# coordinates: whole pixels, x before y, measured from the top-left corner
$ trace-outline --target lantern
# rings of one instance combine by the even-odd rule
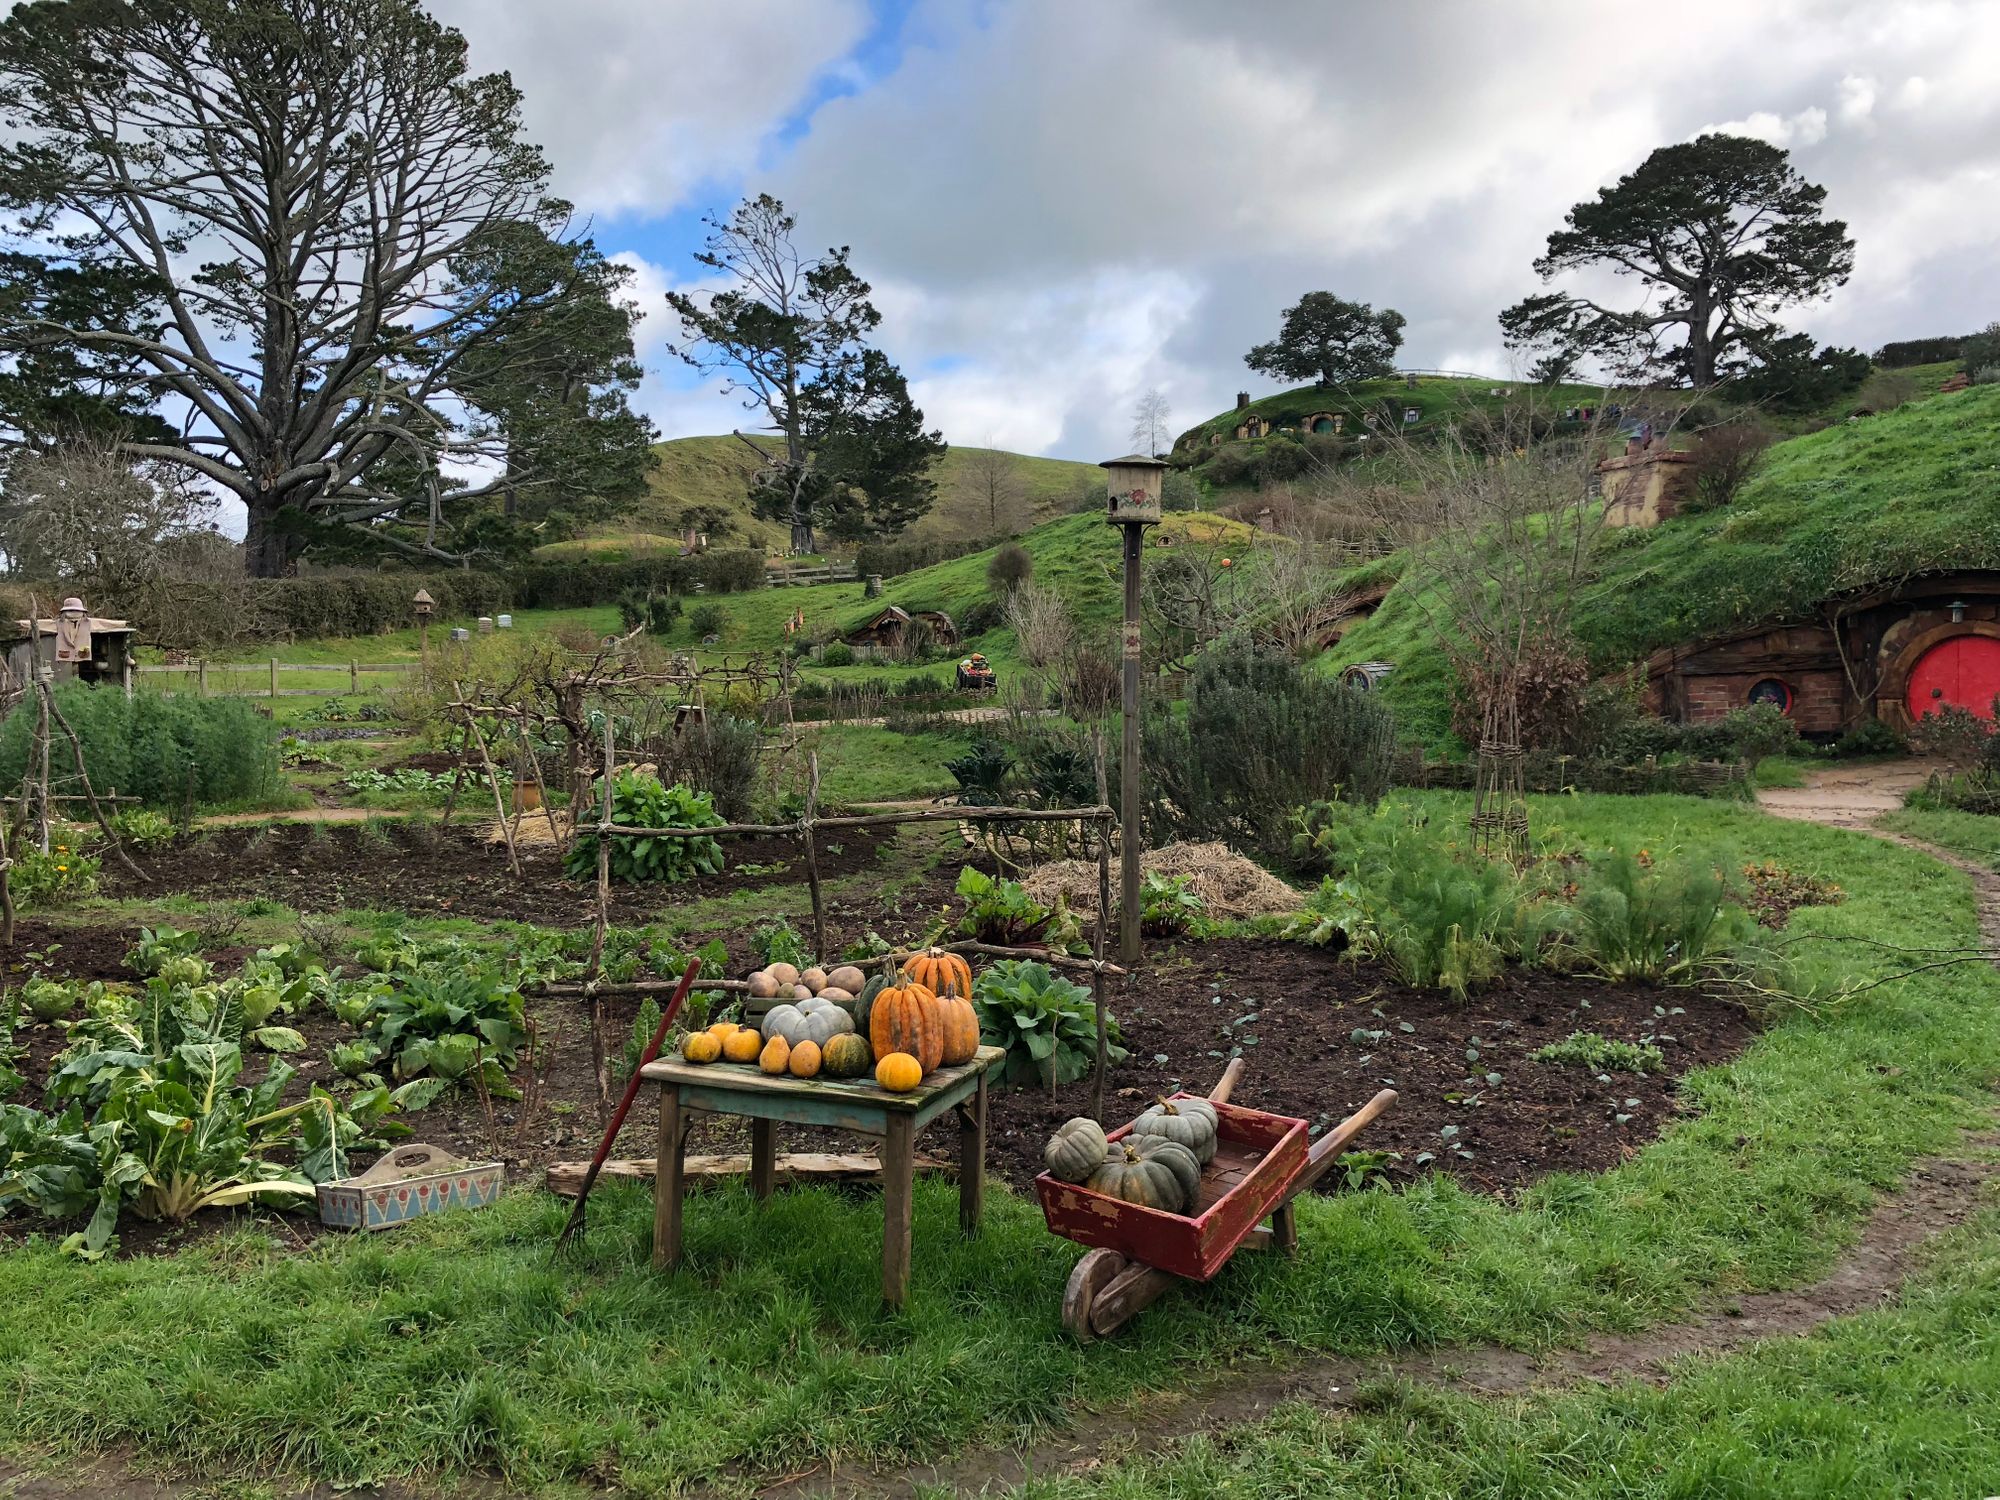
[[[1170,465],[1160,460],[1136,454],[1104,462],[1100,466],[1107,470],[1107,523],[1115,525],[1156,525],[1162,520],[1162,489],[1164,472]]]

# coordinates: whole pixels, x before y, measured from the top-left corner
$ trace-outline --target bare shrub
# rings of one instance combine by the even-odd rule
[[[1702,430],[1694,439],[1692,472],[1696,509],[1712,509],[1731,504],[1761,462],[1773,439],[1768,429],[1751,417]]]

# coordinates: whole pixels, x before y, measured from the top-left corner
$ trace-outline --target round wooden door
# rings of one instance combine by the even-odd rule
[[[2000,694],[2000,638],[1968,635],[1946,639],[1925,653],[1910,674],[1907,705],[1913,720],[1948,705],[1959,706],[1986,720],[1994,719],[1994,698]]]

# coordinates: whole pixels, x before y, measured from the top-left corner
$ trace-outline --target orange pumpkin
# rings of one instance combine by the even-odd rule
[[[957,1066],[971,1061],[980,1045],[980,1029],[976,1013],[970,1001],[951,986],[939,996],[938,1003],[942,1036],[942,1063],[946,1066]]]
[[[915,954],[905,963],[903,972],[908,979],[939,994],[954,985],[960,995],[969,995],[972,990],[972,976],[967,961],[961,956],[935,947]]]
[[[876,1066],[875,1074],[878,1085],[891,1092],[910,1092],[918,1087],[925,1071],[915,1057],[905,1053],[891,1053],[881,1059]]]
[[[749,1063],[758,1061],[763,1045],[763,1040],[757,1029],[739,1028],[728,1035],[722,1043],[723,1056],[729,1061],[739,1063]]]
[[[911,983],[881,990],[870,1012],[870,1041],[878,1061],[896,1053],[906,1053],[916,1058],[925,1073],[938,1068],[943,1056],[943,1033],[938,999],[933,992],[921,984]]]

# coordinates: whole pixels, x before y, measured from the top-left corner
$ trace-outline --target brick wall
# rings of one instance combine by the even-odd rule
[[[1749,689],[1768,676],[1779,676],[1793,689],[1792,717],[1803,733],[1838,733],[1845,728],[1850,717],[1848,684],[1840,670],[1814,670],[1779,673],[1759,672],[1686,676],[1684,683],[1687,721],[1696,723],[1716,721],[1735,709],[1747,706]]]

